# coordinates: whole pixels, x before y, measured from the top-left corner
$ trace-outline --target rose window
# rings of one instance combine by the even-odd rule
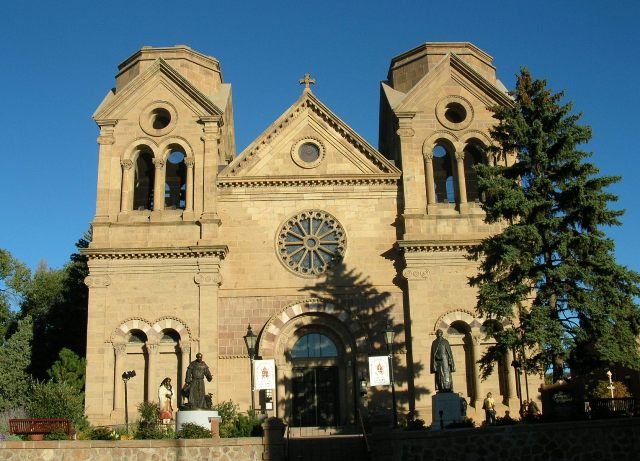
[[[329,267],[336,262],[341,260],[344,254],[346,245],[346,239],[344,230],[336,218],[326,212],[314,210],[309,210],[298,214],[285,222],[278,234],[278,250],[280,258],[287,268],[298,274],[306,276],[316,276],[326,272]]]

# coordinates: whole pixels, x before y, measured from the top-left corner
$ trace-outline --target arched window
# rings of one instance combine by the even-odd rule
[[[472,202],[480,200],[478,188],[478,179],[475,167],[477,165],[483,163],[483,156],[482,145],[478,142],[472,141],[465,147],[464,154],[464,167],[467,196],[467,201]]]
[[[439,203],[456,203],[456,191],[454,175],[454,165],[452,153],[452,149],[443,143],[439,142],[433,149],[433,172],[435,187],[436,201]]]
[[[152,210],[154,201],[155,168],[153,162],[153,154],[147,147],[141,147],[138,153],[135,163],[133,210]]]
[[[165,183],[165,209],[185,209],[186,203],[186,178],[187,170],[185,162],[186,156],[183,149],[179,146],[173,145],[166,162]]]
[[[147,337],[145,333],[143,331],[139,330],[131,330],[128,337],[128,341],[127,342],[131,344],[143,344],[147,341]]]
[[[321,358],[338,357],[338,352],[335,343],[328,337],[319,333],[311,333],[303,336],[296,342],[291,351],[291,358]]]

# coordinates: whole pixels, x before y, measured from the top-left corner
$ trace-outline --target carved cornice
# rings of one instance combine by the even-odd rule
[[[397,245],[400,249],[406,253],[429,252],[453,252],[468,251],[482,242],[479,238],[478,240],[409,240],[399,241]]]
[[[82,249],[81,253],[91,259],[114,259],[118,260],[131,259],[178,259],[202,257],[216,257],[223,260],[228,252],[228,247],[225,245],[217,245],[215,246],[181,247],[163,248],[128,248],[124,249],[102,248],[94,248]]]
[[[222,278],[221,274],[217,273],[198,273],[194,278],[195,283],[201,286],[211,286],[216,285],[218,286],[222,284]]]
[[[300,177],[294,178],[280,177],[282,178],[268,177],[236,178],[218,177],[217,187],[222,188],[244,187],[253,188],[278,187],[305,187],[328,186],[344,186],[367,185],[396,185],[399,179],[399,175],[364,175],[362,176],[326,177],[325,178],[311,177]]]
[[[426,268],[405,268],[402,273],[403,277],[408,280],[427,280],[430,276],[430,270]]]
[[[84,282],[87,287],[92,288],[105,288],[111,285],[111,281],[110,277],[105,275],[99,276],[90,275],[90,276],[85,277]]]

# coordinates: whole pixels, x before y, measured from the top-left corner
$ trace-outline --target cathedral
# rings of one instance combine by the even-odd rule
[[[467,283],[478,265],[467,258],[468,249],[501,228],[484,223],[474,164],[514,160],[487,158],[483,148],[491,142],[488,132],[494,120],[488,107],[512,103],[505,86],[497,79],[491,56],[471,43],[426,43],[392,58],[386,79],[381,82],[378,149],[360,136],[314,94],[310,75],[303,77],[300,97],[242,152],[236,153],[231,84],[224,81],[219,60],[182,46],[164,48],[144,47],[119,65],[114,85],[92,116],[99,127],[96,213],[93,222],[93,242],[84,252],[90,264],[86,396],[86,414],[93,424],[124,423],[126,385],[130,418],[142,400],[157,400],[160,382],[171,377],[177,398],[188,365],[200,352],[214,377],[205,387],[215,403],[232,400],[244,411],[254,405],[257,412],[279,417],[292,426],[343,426],[355,423],[359,408],[384,412],[392,408],[391,386],[372,384],[368,358],[390,354],[398,415],[413,415],[430,422],[435,384],[429,365],[431,345],[440,329],[451,345],[455,362],[452,388],[469,402],[469,414],[478,422],[483,419],[482,400],[491,391],[499,413],[517,414],[523,385],[508,353],[486,380],[481,378],[477,361],[491,341],[484,332],[487,321],[475,313],[476,293]],[[253,390],[253,359],[273,360],[275,375],[274,389]],[[255,354],[250,357],[244,336],[255,334]],[[137,375],[124,383],[122,375],[133,370]],[[392,342],[388,347],[384,334],[391,332]]]

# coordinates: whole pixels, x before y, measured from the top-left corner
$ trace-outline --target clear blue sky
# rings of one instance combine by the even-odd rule
[[[297,99],[301,90],[297,80],[308,71],[318,80],[313,93],[373,145],[377,145],[379,82],[385,79],[391,57],[428,41],[471,41],[494,57],[499,78],[511,89],[520,66],[528,66],[535,77],[546,78],[553,90],[563,89],[593,129],[594,139],[588,147],[603,174],[624,175],[623,181],[611,189],[621,198],[616,206],[627,210],[622,227],[608,232],[616,240],[618,261],[640,272],[638,237],[640,233],[638,127],[640,61],[638,57],[640,2],[632,1],[424,1],[216,1],[212,0],[168,1],[6,1],[0,7],[1,62],[4,68],[0,76],[0,132],[2,136],[2,188],[5,206],[0,227],[0,245],[33,268],[44,258],[53,268],[62,266],[74,250],[74,242],[82,236],[94,214],[97,164],[97,128],[90,116],[113,84],[118,64],[144,45],[165,46],[184,44],[220,60],[225,80],[233,85],[238,153]]]

